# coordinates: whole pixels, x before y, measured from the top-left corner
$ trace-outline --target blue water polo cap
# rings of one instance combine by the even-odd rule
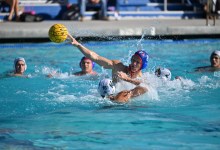
[[[91,60],[92,64],[92,68],[96,67],[95,66],[95,63],[90,59],[86,57],[82,57],[81,61],[80,61],[79,65],[81,68],[82,62],[84,59],[88,59]]]
[[[137,53],[136,51],[134,55],[137,55],[141,58],[142,62],[141,70],[147,68],[148,64],[148,60],[149,58],[148,54],[144,51],[142,50],[138,50]]]

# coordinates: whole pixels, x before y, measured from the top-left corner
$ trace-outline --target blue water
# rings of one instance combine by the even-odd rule
[[[213,50],[219,49],[220,39],[202,39],[198,40],[184,40],[180,41],[164,40],[131,40],[86,42],[82,43],[99,54],[110,59],[118,59],[128,65],[130,56],[140,47],[139,42],[148,53],[150,57],[148,70],[144,70],[144,76],[149,89],[148,93],[132,100],[128,103],[124,104],[116,104],[106,99],[102,99],[97,92],[97,85],[101,77],[106,76],[111,76],[111,72],[96,65],[95,70],[99,73],[99,77],[83,76],[85,77],[77,77],[70,75],[73,72],[79,71],[79,61],[83,55],[74,47],[64,44],[43,43],[35,44],[0,44],[0,72],[1,76],[0,83],[0,149],[63,149],[67,150],[74,149],[166,149],[205,149],[216,150],[220,149],[220,73],[196,73],[192,71],[194,67],[209,65],[209,56]],[[28,66],[26,73],[30,78],[8,77],[3,76],[6,72],[12,70],[13,61],[16,56],[21,56],[25,58]],[[182,82],[174,80],[167,82],[163,82],[152,75],[154,70],[157,66],[168,67],[172,73],[172,80],[176,76],[180,76],[183,78]],[[57,70],[61,75],[53,78],[47,78],[46,74]],[[119,88],[124,88],[122,84]]]

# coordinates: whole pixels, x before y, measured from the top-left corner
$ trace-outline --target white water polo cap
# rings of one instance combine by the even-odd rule
[[[107,96],[111,95],[115,93],[115,87],[112,81],[113,80],[107,79],[106,78],[101,80],[100,81],[98,87],[98,91],[100,95],[104,98],[106,96]]]
[[[212,52],[211,56],[214,55],[218,55],[220,58],[220,51],[218,50],[216,50]]]
[[[171,80],[171,75],[172,77],[170,70],[166,68],[158,68],[157,70],[156,68],[155,75],[163,79],[170,80]]]
[[[19,58],[15,58],[14,61],[14,68],[16,71],[16,65],[18,61],[23,61],[25,64],[25,72],[27,68],[27,65],[25,59],[22,57],[17,57]]]

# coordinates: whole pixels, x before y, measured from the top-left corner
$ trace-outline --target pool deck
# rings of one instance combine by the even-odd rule
[[[98,37],[103,38],[108,37],[140,37],[144,32],[145,37],[157,37],[166,36],[175,38],[182,37],[195,37],[210,38],[208,37],[216,38],[220,38],[220,19],[216,20],[216,26],[205,26],[206,20],[204,19],[188,19],[184,20],[178,19],[132,19],[129,20],[122,20],[98,21],[86,20],[82,22],[78,21],[49,21],[26,23],[28,22],[0,22],[0,42],[9,41],[12,39],[39,39],[48,39],[48,31],[51,26],[56,23],[60,23],[65,25],[68,29],[70,33],[76,37],[89,38],[93,38]],[[211,19],[208,23],[212,23]]]

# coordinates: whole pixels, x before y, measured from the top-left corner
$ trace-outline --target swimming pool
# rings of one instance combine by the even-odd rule
[[[0,149],[7,149],[120,149],[209,149],[216,150],[220,148],[220,78],[220,72],[210,73],[193,73],[193,67],[209,65],[209,56],[213,50],[219,49],[220,39],[201,39],[176,41],[168,40],[141,40],[141,45],[148,53],[150,57],[149,62],[148,69],[144,71],[144,76],[147,80],[150,89],[149,93],[137,98],[126,104],[117,104],[101,98],[97,91],[97,87],[99,80],[102,76],[110,76],[110,71],[102,68],[96,65],[95,71],[99,72],[100,77],[95,78],[88,76],[80,77],[70,76],[71,72],[79,71],[79,61],[83,55],[75,48],[66,44],[41,43],[35,44],[1,44],[0,47],[0,74],[4,75],[6,71],[11,70],[13,65],[14,57],[21,56],[25,58],[28,66],[27,73],[29,78],[10,77],[10,78],[1,77],[0,82],[0,102],[1,106],[0,113]],[[82,43],[102,56],[112,59],[119,59],[128,65],[130,56],[137,50],[139,40],[123,40],[121,41],[93,41]],[[172,73],[172,79],[176,76],[180,76],[184,78],[183,82],[176,81],[164,82],[152,77],[152,72],[157,66],[168,67]],[[52,78],[47,78],[46,75],[54,70],[59,71],[62,75]]]

